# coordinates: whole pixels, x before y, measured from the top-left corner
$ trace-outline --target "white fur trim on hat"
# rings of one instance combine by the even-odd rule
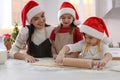
[[[74,25],[80,25],[81,24],[80,20],[74,20]]]
[[[75,15],[75,11],[71,8],[64,8],[60,10],[59,9],[58,15],[58,19],[60,19],[60,18],[63,14],[67,14],[67,13],[72,15],[75,19],[76,21]]]
[[[100,32],[95,29],[91,27],[86,25],[82,25],[80,28],[80,31],[84,33],[88,34],[94,37],[102,40],[104,35],[104,33]]]
[[[37,14],[43,11],[44,13],[44,10],[39,6],[35,6],[37,7],[34,7],[30,10],[28,11],[27,16],[27,20],[29,24],[31,20],[31,19]]]

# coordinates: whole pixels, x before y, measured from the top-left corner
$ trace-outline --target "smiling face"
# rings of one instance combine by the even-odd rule
[[[84,34],[85,41],[88,45],[93,46],[97,45],[98,41],[98,39],[90,35],[86,34]]]
[[[32,18],[31,21],[31,25],[32,23],[35,27],[36,28],[40,29],[44,27],[45,27],[46,20],[44,12],[41,12],[39,13]]]
[[[63,14],[60,18],[61,24],[62,22],[63,27],[69,27],[71,23],[72,23],[74,19],[72,15],[70,14]]]

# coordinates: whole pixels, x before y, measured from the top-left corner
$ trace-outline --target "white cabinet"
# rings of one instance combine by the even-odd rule
[[[119,8],[120,8],[120,0],[113,0],[113,4],[114,6],[112,7]]]
[[[120,8],[120,0],[96,0],[96,15],[100,17],[105,17],[106,14],[112,10],[114,11],[114,9],[115,9],[119,10]]]
[[[96,8],[96,16],[103,17],[113,8],[113,1],[111,0],[96,0],[96,6],[95,4]]]

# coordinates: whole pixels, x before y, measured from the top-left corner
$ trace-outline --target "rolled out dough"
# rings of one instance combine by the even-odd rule
[[[39,66],[43,66],[56,67],[64,67],[61,65],[57,65],[54,61],[53,59],[48,59],[44,60],[41,60],[37,62],[33,63],[31,63],[32,65]]]

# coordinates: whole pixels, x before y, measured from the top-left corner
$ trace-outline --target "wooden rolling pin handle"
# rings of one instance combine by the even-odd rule
[[[73,67],[86,68],[90,69],[93,68],[93,60],[88,59],[84,59],[72,58],[64,58],[63,61],[63,65],[66,66]]]

